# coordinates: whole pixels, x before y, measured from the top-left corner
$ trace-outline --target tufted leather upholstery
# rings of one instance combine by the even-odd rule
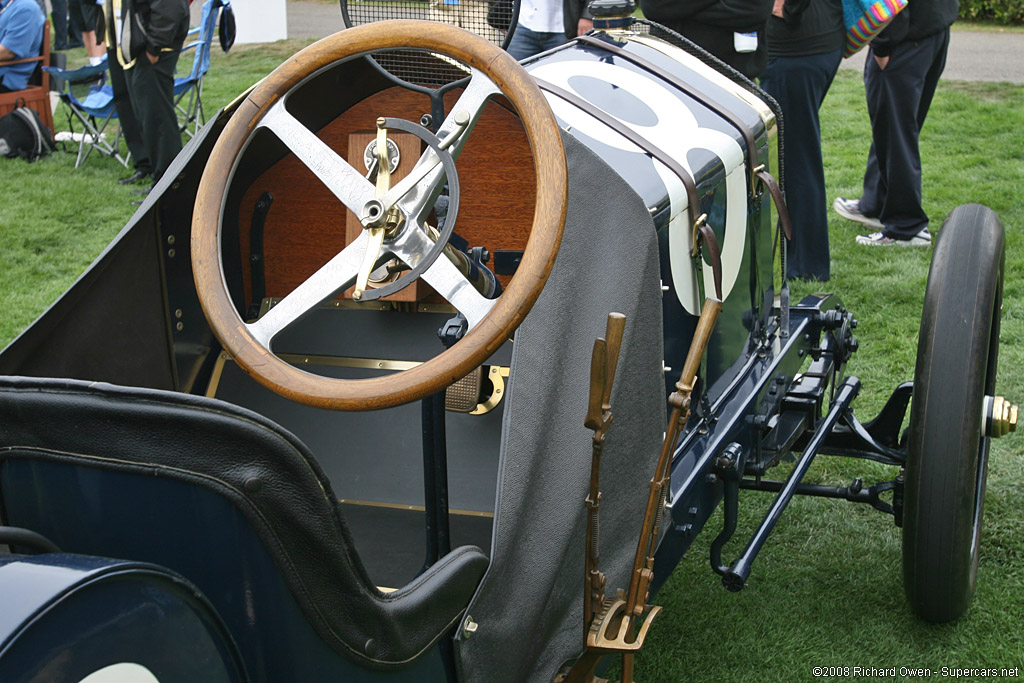
[[[478,548],[467,546],[455,549],[413,582],[393,593],[382,594],[373,585],[363,568],[329,483],[307,448],[294,436],[259,415],[221,401],[170,392],[61,379],[0,377],[0,477],[5,464],[16,461],[51,462],[112,472],[128,472],[184,482],[224,498],[242,514],[261,541],[300,609],[322,640],[343,657],[369,668],[388,669],[416,659],[441,638],[460,618],[489,562]],[[209,558],[210,566],[230,571],[232,558]],[[134,556],[130,542],[118,550],[123,559],[148,559]],[[75,552],[90,552],[88,548],[70,548]],[[101,529],[105,520],[96,519],[95,526]],[[0,481],[0,492],[11,483]],[[165,511],[173,519],[175,508]]]

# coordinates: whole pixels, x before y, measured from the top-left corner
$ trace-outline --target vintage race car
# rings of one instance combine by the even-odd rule
[[[994,394],[1003,275],[1003,227],[989,209],[971,204],[955,210],[939,234],[926,295],[915,380],[898,386],[877,418],[861,423],[851,410],[861,382],[844,371],[857,346],[855,318],[833,294],[793,301],[776,268],[784,260],[786,220],[778,155],[779,114],[754,84],[733,79],[668,30],[639,30],[622,2],[595,3],[596,31],[519,65],[491,41],[445,23],[397,20],[354,26],[302,50],[219,114],[194,138],[131,221],[82,277],[0,357],[0,545],[0,681],[595,681],[608,659],[621,656],[624,682],[661,608],[652,605],[659,588],[720,504],[726,524],[711,545],[711,563],[729,590],[742,590],[764,541],[795,494],[841,498],[874,506],[903,527],[905,584],[911,607],[925,620],[948,621],[965,612],[974,592],[989,440],[1015,428],[1017,408]],[[889,480],[833,488],[801,482],[820,454],[860,457],[892,466]],[[721,557],[735,531],[740,489],[777,491],[775,502],[737,559]],[[773,465],[796,460],[784,481],[766,478]]]

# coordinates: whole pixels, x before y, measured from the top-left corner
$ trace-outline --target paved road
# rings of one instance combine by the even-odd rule
[[[321,38],[343,29],[344,27],[340,10],[340,3],[334,2],[323,2],[304,0],[288,0],[287,5],[288,38]]]
[[[1002,81],[1024,84],[1024,33],[979,32],[954,30],[952,34],[950,52],[943,78],[955,80]],[[321,2],[313,0],[289,0],[287,4],[288,38],[320,38],[343,29],[339,3]],[[862,50],[859,54],[844,61],[841,67],[862,70],[866,50]]]
[[[950,48],[943,78],[954,80],[1007,82],[1024,83],[1024,33],[1006,33],[953,30],[951,34]],[[862,70],[867,49],[842,62],[842,68],[850,68]]]

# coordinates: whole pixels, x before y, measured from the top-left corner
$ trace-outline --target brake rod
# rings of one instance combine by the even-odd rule
[[[744,587],[751,571],[752,564],[776,524],[797,490],[798,486],[806,474],[828,434],[832,431],[842,414],[848,410],[850,405],[860,391],[860,380],[855,377],[849,377],[840,386],[835,400],[825,418],[819,425],[769,511],[751,539],[743,553],[722,578],[723,586],[736,593]]]

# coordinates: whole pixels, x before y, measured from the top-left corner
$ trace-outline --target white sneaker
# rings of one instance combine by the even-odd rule
[[[927,246],[931,245],[931,236],[928,229],[924,228],[916,235],[909,239],[905,240],[895,239],[885,236],[880,232],[873,233],[869,235],[860,235],[856,237],[856,243],[861,245],[872,246],[889,246],[893,245],[904,246]]]
[[[859,222],[869,227],[875,228],[880,230],[883,226],[881,222],[878,218],[866,216],[859,209],[859,199],[849,199],[841,197],[837,197],[833,203],[833,209],[841,216],[850,220]]]

